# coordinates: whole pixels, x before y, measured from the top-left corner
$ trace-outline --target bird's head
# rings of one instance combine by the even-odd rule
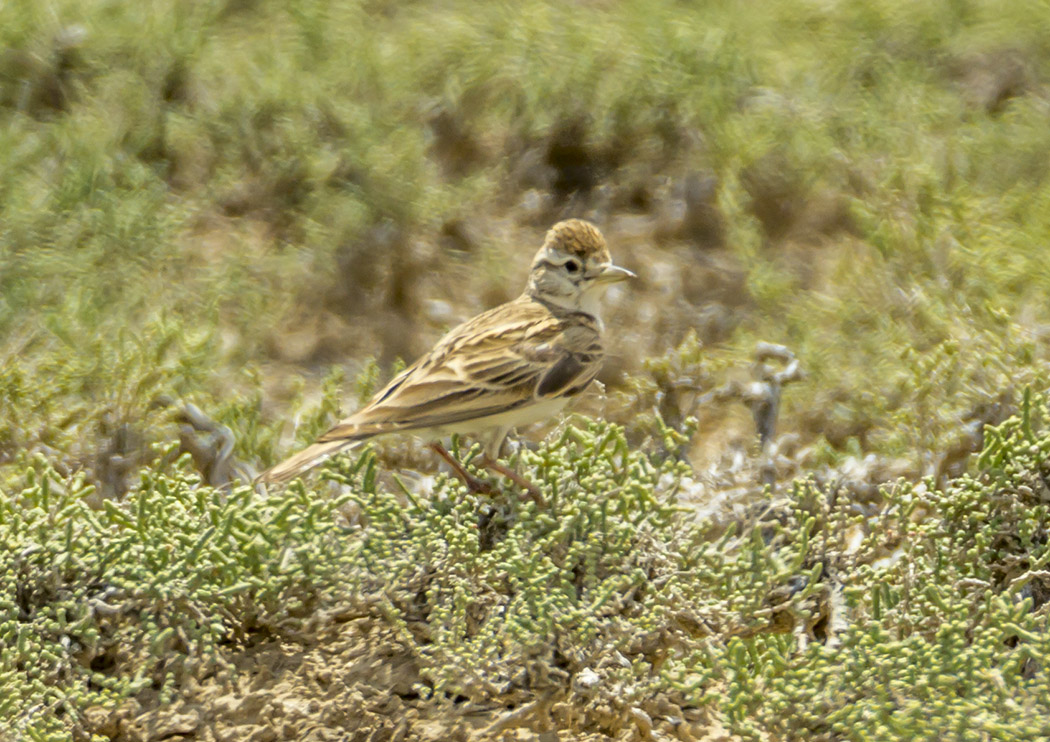
[[[593,224],[578,218],[558,222],[548,231],[544,242],[532,264],[526,293],[535,298],[573,310],[580,310],[596,316],[599,300],[610,285],[636,276],[631,272],[613,264],[604,237]]]

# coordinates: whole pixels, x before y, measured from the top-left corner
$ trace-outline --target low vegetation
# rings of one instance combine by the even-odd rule
[[[288,493],[260,497],[244,486],[227,493],[202,485],[197,474],[145,475],[125,503],[91,507],[92,488],[37,462],[27,488],[8,496],[1,510],[4,713],[28,739],[88,738],[109,727],[120,740],[141,738],[132,718],[110,721],[123,708],[199,704],[197,725],[216,714],[199,688],[211,682],[237,683],[230,655],[271,640],[308,647],[321,626],[342,625],[368,636],[368,651],[403,663],[400,684],[377,688],[415,703],[464,702],[505,711],[487,729],[558,726],[616,736],[691,729],[695,720],[716,720],[745,739],[1034,739],[1049,733],[1050,693],[1044,662],[1050,643],[1046,631],[1050,430],[1047,399],[1026,399],[1021,414],[990,430],[978,472],[939,488],[931,482],[887,485],[876,508],[860,508],[850,492],[799,479],[779,498],[757,499],[751,515],[718,529],[679,505],[682,493],[695,485],[683,463],[630,450],[622,430],[604,423],[567,428],[519,462],[542,488],[550,506],[543,511],[510,491],[491,501],[467,495],[457,481],[440,478],[425,501],[406,487],[393,493],[377,486],[375,454],[337,460],[324,473],[339,495],[294,485]]]
[[[896,739],[1022,740],[1047,736],[1046,551],[1048,317],[1050,16],[1018,2],[705,4],[671,2],[483,4],[467,15],[452,4],[244,0],[132,3],[54,1],[0,6],[0,739],[294,738],[327,740],[325,728],[376,739],[512,738],[518,728],[615,738]],[[608,301],[611,354],[597,392],[568,423],[528,432],[514,457],[552,503],[543,513],[508,489],[491,500],[468,497],[414,442],[395,440],[357,451],[285,493],[254,493],[243,483],[350,409],[454,322],[516,294],[543,229],[565,215],[598,221],[617,259],[642,279]]]

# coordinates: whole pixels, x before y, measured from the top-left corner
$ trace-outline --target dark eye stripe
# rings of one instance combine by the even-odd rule
[[[553,269],[564,267],[569,262],[575,262],[578,266],[577,271],[568,271],[571,273],[578,273],[582,272],[582,265],[581,261],[575,258],[570,258],[565,261],[559,263],[555,263],[546,259],[540,261],[539,265]]]

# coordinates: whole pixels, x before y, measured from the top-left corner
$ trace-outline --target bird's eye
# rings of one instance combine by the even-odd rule
[[[566,269],[569,273],[577,273],[581,268],[580,262],[574,259],[569,259],[564,265]]]

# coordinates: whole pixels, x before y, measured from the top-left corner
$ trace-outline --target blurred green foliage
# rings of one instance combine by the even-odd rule
[[[518,702],[555,687],[602,727],[652,699],[716,712],[737,734],[792,739],[1028,739],[1046,737],[1046,406],[1048,293],[1050,16],[1039,3],[982,1],[681,4],[672,2],[477,4],[468,15],[456,3],[239,0],[113,2],[59,0],[0,4],[0,716],[29,739],[63,739],[83,709],[145,691],[176,695],[189,676],[222,666],[227,648],[256,633],[293,634],[312,613],[351,602],[416,653],[422,693]],[[660,331],[670,298],[644,285],[616,326],[624,344],[664,343],[631,381],[615,427],[586,424],[519,456],[553,506],[544,514],[511,499],[483,504],[442,479],[429,498],[379,487],[372,453],[327,468],[333,486],[267,497],[202,487],[179,452],[172,412],[194,403],[230,432],[238,461],[267,464],[326,427],[354,390],[363,399],[382,382],[407,333],[384,326],[337,344],[325,332],[299,365],[279,346],[312,316],[335,314],[352,330],[393,314],[415,323],[433,266],[420,262],[413,240],[482,214],[513,222],[526,193],[549,186],[530,167],[565,136],[586,150],[588,171],[617,210],[636,186],[709,174],[726,236],[719,257],[740,274],[730,324],[716,347]],[[777,517],[716,530],[675,511],[696,484],[678,460],[697,429],[680,383],[709,391],[759,340],[786,344],[807,374],[785,397],[780,425],[812,443],[814,470],[858,453],[906,459],[933,478],[885,486],[875,504],[852,502],[812,478],[767,505]],[[445,250],[442,267],[468,273],[480,296],[498,296],[516,248],[478,239],[473,250]],[[684,271],[710,258],[629,236],[613,249],[637,269],[673,254]],[[985,429],[980,461],[965,459]]]

